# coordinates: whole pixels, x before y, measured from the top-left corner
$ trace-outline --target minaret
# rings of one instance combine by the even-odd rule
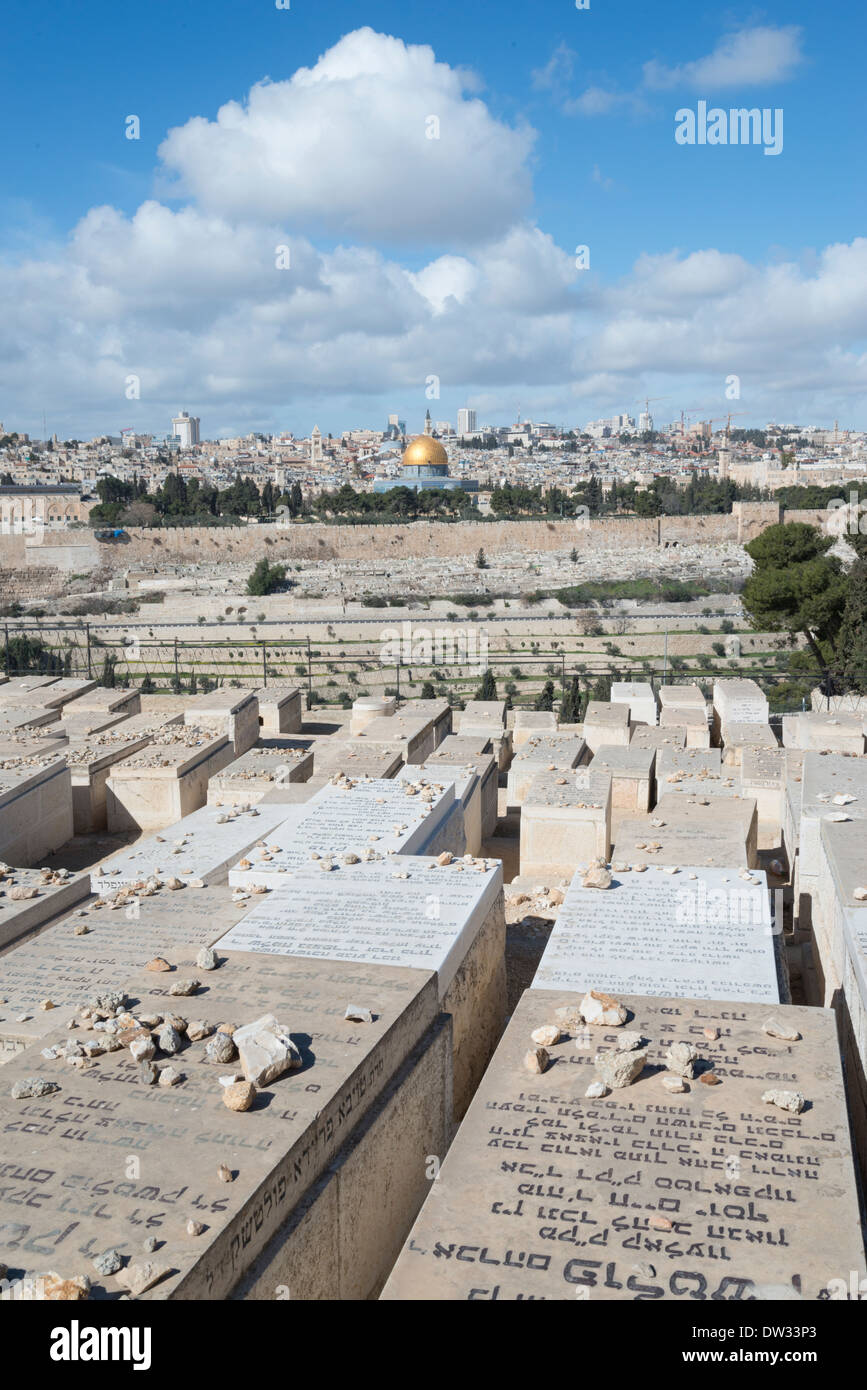
[[[311,450],[310,455],[311,463],[322,463],[322,444],[321,433],[317,424],[313,429],[311,433]]]
[[[426,412],[425,420],[424,435],[430,437],[433,433],[433,429],[429,407]]]

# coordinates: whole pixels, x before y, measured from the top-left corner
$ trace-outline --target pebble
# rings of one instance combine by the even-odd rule
[[[224,1105],[230,1110],[240,1112],[248,1111],[252,1106],[256,1096],[256,1088],[250,1081],[237,1082],[223,1090],[222,1097]]]
[[[789,1112],[797,1114],[801,1112],[806,1104],[806,1098],[799,1092],[775,1089],[769,1089],[763,1093],[761,1098],[763,1103],[773,1105]]]
[[[14,1099],[36,1098],[59,1091],[60,1087],[56,1082],[50,1081],[42,1077],[37,1076],[23,1079],[12,1086],[10,1095]]]
[[[610,871],[606,868],[602,866],[593,866],[585,872],[582,878],[582,885],[585,888],[598,889],[609,889],[613,880]]]
[[[180,1051],[182,1044],[182,1038],[178,1030],[167,1023],[163,1023],[157,1035],[157,1043],[161,1051],[169,1055],[173,1055]]]
[[[196,959],[196,964],[199,969],[206,971],[214,971],[218,966],[218,960],[214,951],[209,947],[202,947],[198,953]]]
[[[592,990],[583,996],[579,1006],[579,1010],[584,1022],[592,1026],[618,1027],[627,1021],[627,1010],[618,1000],[600,991]]]
[[[117,1249],[113,1248],[108,1250],[93,1260],[93,1266],[100,1275],[107,1276],[112,1275],[122,1268],[123,1264],[122,1257]]]
[[[663,1074],[660,1079],[663,1086],[669,1093],[681,1093],[687,1090],[686,1085],[682,1077],[669,1074]]]
[[[766,1035],[786,1041],[792,1042],[800,1040],[801,1034],[794,1028],[775,1018],[771,1018],[763,1023],[762,1030]]]
[[[559,1042],[561,1035],[560,1029],[555,1025],[545,1025],[534,1030],[530,1035],[532,1042],[546,1048],[554,1045]]]
[[[549,1058],[548,1054],[545,1048],[541,1046],[528,1050],[525,1054],[523,1064],[525,1069],[534,1074],[540,1074],[544,1072],[548,1066]]]
[[[189,1023],[186,1032],[187,1038],[191,1041],[199,1041],[211,1036],[214,1031],[213,1025],[205,1021],[199,1020]]]
[[[145,969],[153,972],[160,973],[171,971],[173,967],[163,958],[159,957],[155,957],[146,964]]]
[[[227,1183],[234,1181],[235,1174],[226,1164],[220,1164],[217,1170],[217,1175],[220,1181]]]
[[[206,1045],[206,1060],[211,1063],[224,1065],[235,1060],[237,1055],[237,1050],[231,1036],[220,1028]]]
[[[587,1086],[584,1097],[592,1099],[598,1099],[604,1097],[608,1092],[607,1086],[601,1081],[596,1081]]]
[[[192,995],[198,990],[200,983],[198,979],[192,978],[175,981],[169,988],[169,994],[172,996],[180,996],[184,997]]]
[[[162,1086],[169,1087],[179,1084],[183,1079],[183,1074],[175,1068],[170,1065],[160,1070],[158,1080],[158,1084]]]
[[[159,1070],[153,1061],[143,1061],[139,1067],[139,1079],[146,1085],[152,1085],[157,1083],[159,1076]]]
[[[708,1086],[715,1086],[721,1084],[720,1078],[713,1072],[704,1072],[698,1078],[701,1084]]]
[[[637,1049],[641,1044],[643,1040],[641,1033],[633,1031],[627,1031],[619,1035],[617,1044],[620,1051],[628,1051]]]
[[[672,1043],[667,1050],[665,1060],[672,1073],[687,1079],[692,1079],[694,1074],[694,1063],[699,1057],[698,1049],[692,1044],[681,1041]]]
[[[348,1005],[344,1015],[344,1020],[371,1023],[375,1020],[372,1013],[369,1009],[357,1005]]]
[[[151,1060],[155,1056],[156,1046],[153,1039],[148,1033],[144,1035],[137,1037],[129,1044],[129,1048],[134,1060],[142,1062]]]
[[[194,1237],[201,1235],[207,1229],[204,1223],[191,1219],[186,1223],[186,1231],[189,1236]]]
[[[612,1089],[625,1088],[638,1078],[643,1070],[648,1052],[647,1048],[624,1051],[618,1050],[595,1054],[594,1065],[601,1081]]]
[[[132,1297],[136,1297],[156,1284],[169,1274],[170,1270],[168,1266],[161,1266],[148,1262],[141,1264],[130,1265],[118,1272],[117,1279],[120,1284],[127,1289]]]
[[[707,1040],[712,1041],[718,1040],[720,1033],[718,1028],[714,1027],[706,1027],[703,1031],[703,1035]]]

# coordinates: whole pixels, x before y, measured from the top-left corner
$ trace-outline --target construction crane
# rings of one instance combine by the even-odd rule
[[[652,403],[663,400],[670,399],[667,395],[662,397],[650,398],[646,397],[638,399],[636,403],[640,404],[643,401],[645,405],[645,415],[649,419],[651,418],[649,412],[649,404]]]

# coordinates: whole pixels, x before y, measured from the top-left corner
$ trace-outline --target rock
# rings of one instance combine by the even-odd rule
[[[91,1285],[89,1277],[85,1275],[80,1275],[65,1279],[55,1272],[51,1272],[37,1277],[34,1281],[35,1286],[41,1290],[41,1299],[48,1301],[82,1301],[88,1299]]]
[[[859,901],[863,901],[867,900],[867,886],[855,888],[853,895],[854,898]]]
[[[157,1043],[161,1051],[169,1055],[173,1055],[180,1051],[182,1046],[182,1038],[178,1030],[167,1023],[163,1023],[157,1034]]]
[[[23,1079],[12,1086],[10,1095],[14,1099],[36,1098],[56,1092],[60,1090],[60,1086],[54,1082],[38,1076]]]
[[[288,1031],[281,1026],[273,1015],[266,1014],[254,1022],[236,1030],[233,1037],[245,1078],[260,1088],[268,1085],[289,1070],[300,1068],[302,1064],[301,1055],[289,1036]]]
[[[579,1005],[571,1005],[558,1006],[554,1011],[554,1016],[563,1031],[573,1031],[584,1027],[584,1022]]]
[[[700,1083],[709,1086],[715,1086],[721,1084],[720,1078],[712,1071],[701,1073],[698,1079]]]
[[[627,1010],[616,999],[602,992],[591,990],[582,998],[579,1007],[583,1021],[589,1025],[607,1027],[619,1027],[627,1020]]]
[[[194,1237],[201,1235],[207,1228],[205,1224],[190,1218],[186,1224],[186,1231],[189,1236]]]
[[[196,964],[199,969],[206,971],[210,971],[215,970],[218,966],[218,960],[214,950],[208,947],[202,947],[198,953],[196,959]]]
[[[139,1079],[146,1085],[152,1085],[157,1083],[159,1076],[159,1070],[153,1061],[143,1061],[139,1067]]]
[[[192,995],[198,990],[200,983],[198,979],[191,979],[176,980],[169,988],[169,994],[172,996],[188,996]]]
[[[208,1062],[219,1065],[224,1065],[235,1060],[237,1055],[237,1050],[231,1036],[222,1030],[218,1030],[206,1045],[205,1055]]]
[[[220,1181],[228,1183],[234,1181],[235,1174],[226,1164],[220,1164],[217,1170],[217,1175]]]
[[[132,1264],[121,1270],[117,1275],[118,1282],[129,1291],[131,1297],[137,1297],[158,1283],[170,1273],[170,1267],[157,1265],[150,1262],[146,1262],[142,1264]]]
[[[548,1053],[544,1047],[538,1046],[526,1052],[523,1064],[526,1070],[535,1074],[541,1074],[546,1070],[549,1060]]]
[[[596,1099],[604,1097],[608,1092],[606,1085],[602,1081],[591,1082],[584,1093],[586,1098]]]
[[[648,1224],[652,1229],[663,1231],[671,1231],[673,1228],[672,1222],[666,1217],[657,1214],[653,1214],[649,1217]]]
[[[129,1049],[133,1057],[137,1061],[149,1061],[155,1056],[156,1050],[156,1046],[153,1039],[148,1033],[144,1035],[136,1037],[129,1045]]]
[[[30,887],[19,885],[12,888],[9,895],[11,900],[18,901],[34,898],[38,896],[38,889],[35,887]]]
[[[672,1043],[667,1050],[665,1058],[667,1065],[672,1073],[687,1079],[692,1079],[694,1075],[694,1063],[699,1057],[698,1049],[692,1044],[682,1041]]]
[[[346,1010],[344,1016],[344,1020],[371,1023],[374,1021],[374,1016],[370,1010],[361,1006],[349,1005]]]
[[[681,1093],[687,1090],[686,1084],[682,1077],[669,1074],[663,1074],[660,1079],[663,1086],[669,1093]]]
[[[158,1084],[165,1087],[170,1087],[179,1084],[183,1079],[183,1074],[171,1065],[160,1069],[158,1080]]]
[[[159,957],[155,957],[146,964],[145,969],[149,971],[160,973],[171,971],[173,967],[163,958]]]
[[[559,1027],[555,1025],[545,1025],[534,1030],[531,1034],[531,1039],[534,1043],[547,1048],[552,1046],[559,1042],[561,1035]]]
[[[594,1066],[600,1079],[611,1089],[619,1089],[630,1085],[642,1072],[647,1058],[648,1048],[625,1051],[617,1050],[597,1054],[594,1059]]]
[[[606,868],[602,866],[593,866],[585,872],[582,878],[582,886],[586,888],[601,889],[609,889],[613,880],[610,871]]]
[[[632,1031],[626,1031],[618,1037],[618,1049],[625,1051],[634,1050],[640,1047],[643,1040],[641,1033]]]
[[[182,1036],[186,1036],[188,1027],[187,1021],[183,1017],[173,1014],[168,1014],[162,1020],[163,1026],[169,1026]]]
[[[153,1236],[145,1238],[145,1239],[142,1243],[142,1247],[145,1253],[152,1253],[157,1249],[158,1243],[157,1238]]]
[[[74,934],[78,936],[89,934],[91,929],[89,927],[86,923],[80,922],[74,926]]]
[[[801,1036],[798,1030],[783,1022],[776,1018],[771,1018],[762,1024],[762,1031],[769,1036],[786,1041],[792,1042],[800,1040]]]
[[[222,1095],[224,1105],[231,1110],[240,1112],[250,1110],[256,1096],[256,1088],[250,1081],[243,1081],[234,1084],[224,1089]]]
[[[187,1038],[191,1041],[199,1041],[211,1036],[214,1031],[213,1025],[205,1021],[199,1020],[188,1023],[186,1034]]]
[[[806,1104],[806,1099],[801,1093],[787,1090],[769,1089],[763,1093],[761,1098],[763,1103],[772,1104],[791,1113],[800,1113]]]
[[[117,1249],[113,1248],[108,1250],[93,1260],[94,1267],[101,1276],[109,1276],[115,1273],[123,1267],[123,1261],[122,1257]]]
[[[706,1039],[710,1041],[718,1040],[720,1033],[718,1028],[709,1026],[703,1030],[703,1034]]]
[[[225,1088],[245,1079],[242,1073],[238,1072],[219,1076],[218,1081],[221,1086]]]
[[[54,1009],[56,1006],[51,999],[45,999],[40,1004],[40,1010],[46,1011]]]

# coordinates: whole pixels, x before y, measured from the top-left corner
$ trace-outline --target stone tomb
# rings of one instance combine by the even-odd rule
[[[682,749],[686,747],[687,741],[687,730],[683,727],[668,727],[639,725],[632,730],[629,747],[658,750],[668,747],[674,749]]]
[[[795,915],[806,927],[810,924],[811,900],[816,891],[820,862],[820,832],[823,822],[838,823],[853,821],[861,822],[867,844],[867,825],[863,825],[867,815],[867,759],[837,754],[808,752],[804,754],[802,776],[798,852],[795,863],[794,890]]]
[[[780,848],[783,843],[782,827],[783,815],[783,792],[785,783],[787,755],[785,749],[748,746],[743,748],[741,764],[741,796],[754,798],[757,804],[758,826],[758,849]]]
[[[688,747],[681,751],[665,749],[658,754],[656,772],[657,796],[666,793],[687,793],[702,796],[723,796],[729,798],[740,794],[740,780],[737,769],[723,766],[721,748],[692,749]]]
[[[506,729],[506,701],[490,701],[472,700],[467,702],[460,716],[459,734],[464,737],[488,737],[500,771],[507,770],[512,753],[513,743],[513,732]]]
[[[307,781],[314,770],[314,752],[301,748],[274,749],[254,747],[229,764],[208,783],[207,805],[215,807],[258,803],[268,793],[288,784]]]
[[[11,867],[0,872],[0,952],[34,932],[90,894],[89,874],[76,876],[45,869]],[[7,1009],[0,1005],[0,1013],[6,1013]],[[6,992],[0,987],[0,997]],[[0,963],[0,981],[3,972]]]
[[[553,712],[519,709],[514,710],[514,721],[512,733],[513,748],[515,752],[531,738],[556,732],[558,725],[557,715]]]
[[[263,737],[300,733],[302,728],[302,704],[301,691],[297,688],[263,687],[252,692],[258,701],[260,733]]]
[[[188,726],[194,726],[226,735],[233,745],[235,757],[239,757],[255,744],[259,737],[259,711],[258,700],[253,692],[221,688],[211,693],[190,697],[186,704],[184,712],[184,723]]]
[[[342,738],[332,736],[314,739],[309,749],[313,755],[313,778],[328,778],[335,774],[376,779],[388,779],[393,777],[404,763],[405,745],[397,739],[390,742],[368,742],[363,738]]]
[[[469,768],[476,772],[480,780],[481,812],[481,839],[486,840],[492,837],[496,831],[498,815],[498,765],[492,753],[484,752],[469,754],[458,746],[465,742],[473,742],[469,739],[464,740],[457,736],[449,736],[422,765],[434,775],[450,766]]]
[[[614,863],[635,865],[639,863],[678,866],[687,865],[737,870],[757,867],[757,820],[756,803],[753,799],[666,792],[659,800],[651,815],[623,820],[618,828],[612,859]]]
[[[688,708],[662,709],[660,720],[660,727],[667,731],[683,730],[685,747],[694,748],[710,748],[710,730],[705,712]]]
[[[402,712],[389,717],[379,716],[372,719],[358,736],[359,741],[363,741],[365,745],[385,744],[391,747],[397,744],[406,763],[420,764],[437,746],[434,719],[423,714],[418,715]]]
[[[861,756],[865,751],[864,719],[861,714],[841,711],[836,713],[816,712],[805,712],[783,716],[783,743],[784,747],[820,752],[851,753]]]
[[[533,1029],[554,1022],[555,1008],[579,1004],[581,995],[532,989],[522,997],[383,1293],[385,1298],[403,1300],[586,1299],[591,1309],[600,1300],[668,1299],[696,1308],[696,1300],[800,1297],[811,1301],[848,1288],[851,1270],[859,1281],[866,1271],[834,1018],[830,1011],[791,1007],[772,1010],[803,1036],[794,1044],[769,1037],[761,1028],[772,1012],[766,1004],[723,1004],[699,1000],[623,997],[630,1014],[626,1027],[639,1032],[650,1046],[644,1071],[631,1085],[596,1100],[584,1096],[595,1076],[594,1054],[618,1048],[618,1030],[595,1027],[587,1047],[581,1031],[550,1048],[551,1062],[543,1075],[532,1075],[522,1066]],[[720,1085],[687,1080],[685,1093],[668,1095],[660,1083],[666,1049],[674,1041],[689,1041],[699,1050],[701,1075],[712,1069]],[[802,1091],[809,1104],[800,1115],[785,1113],[760,1099],[767,1089]],[[720,1030],[716,1041],[706,1039],[705,1028]]]
[[[34,865],[64,845],[73,836],[73,807],[70,774],[64,754],[49,753],[8,761],[0,771],[0,859],[12,865],[24,867]]]
[[[97,687],[78,697],[76,701],[76,711],[107,713],[119,712],[127,716],[139,715],[141,708],[141,699],[138,691],[113,688]]]
[[[350,731],[353,736],[360,735],[374,719],[384,717],[391,717],[395,712],[396,703],[394,697],[376,696],[361,696],[353,702],[350,723]]]
[[[70,769],[72,788],[74,833],[81,836],[106,829],[107,819],[107,781],[115,765],[149,745],[151,736],[141,733],[136,737],[129,735],[122,741],[115,731],[106,731],[70,741],[67,751],[67,761]]]
[[[0,710],[0,731],[4,736],[8,733],[29,729],[37,729],[48,725],[59,724],[60,709],[56,708],[47,708],[32,702],[25,697],[20,704],[16,703],[5,706]]]
[[[768,724],[769,707],[767,698],[755,681],[747,678],[715,680],[713,687],[713,731],[717,743],[722,735],[727,723]]]
[[[653,864],[643,873],[615,870],[611,887],[604,890],[583,887],[581,870],[577,871],[564,899],[533,982],[533,988],[646,995],[773,1003],[789,999],[779,935],[775,934],[765,872],[752,872],[746,879],[726,870],[687,866],[673,874]]]
[[[0,684],[0,709],[8,703],[16,703],[22,695],[28,695],[43,691],[47,687],[57,683],[58,677],[54,676],[44,676],[31,675],[18,677],[4,678]],[[40,702],[37,694],[34,704]]]
[[[591,766],[595,771],[609,771],[612,776],[612,811],[617,810],[635,814],[647,812],[652,804],[654,773],[656,754],[654,750],[636,747],[631,744],[626,747],[616,747],[602,746],[593,759]]]
[[[41,705],[49,708],[54,707],[61,708],[87,695],[99,688],[99,682],[95,679],[64,677],[53,681],[49,687],[40,690],[38,700]]]
[[[154,877],[165,881],[176,877],[182,884],[192,880],[199,880],[206,885],[226,883],[229,867],[261,840],[267,837],[290,816],[296,813],[295,808],[273,804],[245,810],[229,806],[223,811],[207,805],[164,829],[163,833],[142,839],[107,860],[90,874],[93,891],[102,895],[129,888],[132,884]]]
[[[229,871],[229,884],[234,887],[250,889],[254,887],[280,888],[286,877],[317,864],[321,872],[330,866],[330,871],[353,869],[381,860],[388,855],[435,854],[442,850],[444,837],[450,837],[449,821],[456,815],[462,819],[462,811],[452,784],[429,798],[407,783],[380,779],[349,784],[331,783],[316,792],[310,802],[290,808],[293,816],[267,835],[267,847],[239,860]]]
[[[530,737],[515,750],[507,776],[507,805],[514,807],[522,805],[533,780],[538,773],[547,769],[562,771],[577,767],[585,753],[586,747],[584,740],[571,733],[555,732]]]
[[[610,772],[595,771],[591,768],[569,771],[539,772],[531,784],[521,811],[520,836],[520,874],[543,883],[560,878],[571,879],[577,865],[597,857],[608,860],[611,834],[612,777]]]
[[[50,1264],[66,1277],[86,1270],[95,1283],[90,1298],[116,1298],[123,1288],[114,1276],[96,1277],[91,1261],[112,1246],[132,1265],[150,1261],[168,1271],[143,1300],[219,1300],[240,1296],[272,1300],[280,1284],[294,1300],[367,1298],[378,1293],[429,1187],[429,1155],[444,1155],[452,1124],[450,1019],[440,1012],[434,973],[400,968],[232,952],[192,999],[172,999],[148,971],[131,972],[124,989],[148,1011],[169,1012],[241,1025],[271,1012],[290,1031],[303,1065],[267,1085],[246,1114],[227,1110],[218,1078],[236,1065],[208,1065],[203,1041],[189,1043],[169,1061],[185,1077],[178,1086],[143,1085],[128,1049],[99,1056],[84,1073],[30,1054],[13,1057],[5,1068],[0,1110],[5,1162],[39,1172],[39,1212],[23,1213],[12,1187],[0,1194],[0,1256],[13,1278],[47,1261],[31,1247],[41,1231],[54,1228]],[[33,1101],[11,1099],[10,1086],[35,1071],[57,1081],[61,1090]],[[374,1022],[358,1023],[344,1018],[350,1003],[370,1008]],[[137,1156],[142,1178],[128,1179],[118,1155]],[[148,1231],[160,1242],[154,1255],[144,1255],[141,1242]],[[204,1228],[193,1239],[185,1229],[192,1218]],[[234,1182],[220,1181],[220,1164],[232,1170]],[[46,1041],[68,1041],[65,1029]],[[67,1220],[70,1201],[77,1217]]]
[[[724,733],[723,765],[740,768],[744,751],[749,748],[775,749],[780,746],[769,724],[728,723]]]
[[[449,701],[441,698],[426,699],[420,698],[411,698],[404,701],[400,712],[408,716],[429,719],[433,727],[434,747],[438,746],[446,736],[452,732],[452,708]]]
[[[121,712],[101,712],[76,711],[74,704],[62,708],[60,720],[56,723],[47,726],[45,733],[70,740],[87,738],[95,734],[103,733],[124,723],[133,723]],[[141,716],[133,716],[137,721]]]
[[[420,969],[435,972],[442,1009],[453,1016],[455,1116],[463,1115],[503,1029],[506,1016],[505,927],[501,865],[475,867],[460,861],[441,867],[435,859],[405,856],[398,861],[366,866],[365,872],[341,877],[339,893],[330,878],[313,870],[294,875],[290,890],[270,894],[244,917],[219,943],[219,951],[244,951]]]
[[[474,855],[480,854],[482,839],[482,814],[481,779],[475,768],[469,765],[453,764],[431,767],[427,762],[418,766],[406,766],[397,773],[398,780],[430,789],[437,793],[449,785],[453,785],[455,797],[462,810],[461,826],[455,828],[460,839],[453,845],[445,845],[454,853],[464,852]]]
[[[694,684],[663,684],[659,690],[659,699],[661,711],[690,711],[701,715],[707,726],[707,702],[700,688]],[[676,718],[675,724],[680,723]]]
[[[611,703],[627,705],[630,721],[633,725],[637,724],[656,725],[658,716],[656,697],[650,682],[634,682],[616,681],[611,684]]]
[[[0,1062],[26,1047],[39,1042],[65,1024],[87,999],[104,991],[127,987],[130,971],[140,971],[147,961],[160,955],[174,968],[168,980],[200,974],[194,962],[199,948],[215,943],[249,910],[249,900],[234,903],[223,887],[195,889],[191,887],[182,892],[158,891],[151,896],[132,897],[122,904],[94,898],[0,956],[0,996],[7,1001],[0,1009]],[[147,972],[148,990],[158,987],[159,977]],[[50,999],[55,1008],[43,1010],[41,1004]],[[86,926],[86,936],[75,932]]]
[[[627,705],[592,700],[588,702],[584,720],[584,738],[590,751],[595,754],[601,746],[613,746],[627,747],[630,740],[630,726],[629,709]]]
[[[176,822],[205,804],[209,780],[235,758],[234,747],[226,736],[184,727],[176,730],[167,727],[159,736],[159,741],[113,767],[106,784],[107,824],[109,831],[126,831],[137,828],[146,831],[154,831]]]

